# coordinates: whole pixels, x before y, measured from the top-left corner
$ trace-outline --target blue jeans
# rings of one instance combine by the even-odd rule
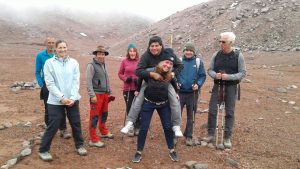
[[[72,129],[72,133],[75,144],[75,147],[78,148],[83,145],[84,140],[83,139],[82,134],[80,117],[79,108],[79,101],[75,101],[74,105],[70,107],[62,105],[54,105],[48,104],[49,120],[49,124],[42,138],[39,150],[40,153],[46,152],[50,150],[51,142],[57,131],[61,125],[63,117],[65,113],[65,111],[67,112],[67,116]]]
[[[141,112],[141,126],[140,131],[138,137],[137,151],[143,151],[147,134],[151,120],[154,110],[156,109],[159,115],[163,128],[165,136],[166,141],[168,146],[168,149],[173,149],[174,147],[174,139],[173,141],[174,134],[172,130],[171,115],[170,107],[168,103],[159,106],[152,103],[150,103],[146,101],[144,101]]]

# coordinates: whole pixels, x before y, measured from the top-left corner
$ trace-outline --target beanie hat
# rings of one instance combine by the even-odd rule
[[[195,54],[195,48],[193,43],[189,42],[185,44],[183,51],[188,50],[190,50],[194,52]]]
[[[174,57],[170,55],[162,55],[161,58],[160,62],[161,61],[168,60],[174,63]]]
[[[136,50],[136,45],[132,43],[128,44],[128,49],[127,47],[128,50],[132,48],[135,48]]]
[[[161,37],[157,36],[152,36],[154,37],[151,37],[148,44],[148,48],[149,48],[151,44],[155,42],[159,43],[160,46],[164,46],[163,45]]]

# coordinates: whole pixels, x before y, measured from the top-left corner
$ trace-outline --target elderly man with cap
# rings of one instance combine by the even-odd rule
[[[194,116],[197,108],[196,106],[200,89],[204,83],[206,79],[206,75],[204,67],[204,65],[201,59],[195,55],[195,48],[193,43],[188,43],[184,46],[183,53],[184,51],[184,55],[182,58],[182,62],[184,66],[183,70],[180,73],[178,77],[179,87],[179,93],[181,108],[181,113],[183,110],[184,106],[186,106],[187,116],[187,120],[186,127],[184,133],[184,135],[186,139],[186,145],[188,146],[192,146],[193,144],[192,140],[193,130]]]
[[[87,88],[90,99],[90,123],[89,121],[90,140],[89,145],[93,147],[104,147],[104,143],[100,141],[100,137],[97,136],[96,132],[97,124],[100,131],[102,138],[107,138],[112,139],[114,136],[110,132],[105,124],[108,116],[108,103],[114,100],[114,97],[110,95],[112,92],[109,83],[109,79],[105,62],[105,56],[109,55],[108,51],[102,46],[98,46],[96,50],[92,52],[95,56],[92,61],[92,62],[87,65],[86,74],[86,78]]]

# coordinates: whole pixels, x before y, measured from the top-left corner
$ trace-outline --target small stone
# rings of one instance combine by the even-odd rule
[[[207,142],[203,141],[200,142],[200,143],[202,147],[203,147],[207,146]]]
[[[291,114],[293,112],[287,111],[285,111],[285,114]]]
[[[247,78],[243,79],[243,82],[246,83],[251,83],[253,82],[249,79],[245,79]]]
[[[9,167],[10,168],[16,164],[17,162],[17,158],[13,158],[15,159],[11,159],[7,161],[7,164]]]
[[[280,100],[284,103],[287,103],[289,101],[285,100]]]
[[[194,145],[200,145],[201,144],[199,140],[198,139],[194,139]]]
[[[259,117],[258,120],[264,120],[264,118],[263,117]]]
[[[9,167],[6,163],[5,165],[1,166],[1,169],[9,169]]]
[[[23,140],[22,146],[23,148],[27,148],[30,147],[30,142],[26,140],[24,142]]]
[[[229,158],[226,158],[225,160],[225,164],[228,166],[236,168],[239,168],[239,164],[235,161]]]
[[[0,130],[2,130],[6,128],[5,126],[1,125],[0,126]]]
[[[297,103],[294,101],[289,101],[288,103],[291,105],[295,105]]]
[[[292,108],[296,111],[299,111],[300,109],[299,107],[295,106]]]
[[[197,161],[187,161],[185,164],[185,166],[189,169],[193,169],[195,165],[196,163],[197,165]]]
[[[198,163],[194,165],[194,169],[208,169],[208,164],[204,164]]]
[[[27,127],[31,127],[32,125],[33,124],[29,121],[27,122],[22,126]]]
[[[279,93],[287,93],[287,89],[282,87],[280,87],[275,90]]]
[[[26,148],[22,150],[20,154],[21,154],[22,158],[23,157],[30,155],[32,151],[30,148]]]
[[[12,123],[8,122],[6,122],[2,125],[6,128],[9,128],[13,126]]]

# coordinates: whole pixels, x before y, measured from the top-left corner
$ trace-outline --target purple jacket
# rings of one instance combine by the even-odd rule
[[[136,87],[134,81],[138,79],[138,78],[135,74],[135,72],[137,65],[139,61],[138,59],[132,60],[127,58],[122,60],[118,73],[119,78],[124,82],[123,89],[123,91],[135,91],[136,89]],[[132,77],[132,82],[129,84],[128,84],[125,82],[128,77]]]

